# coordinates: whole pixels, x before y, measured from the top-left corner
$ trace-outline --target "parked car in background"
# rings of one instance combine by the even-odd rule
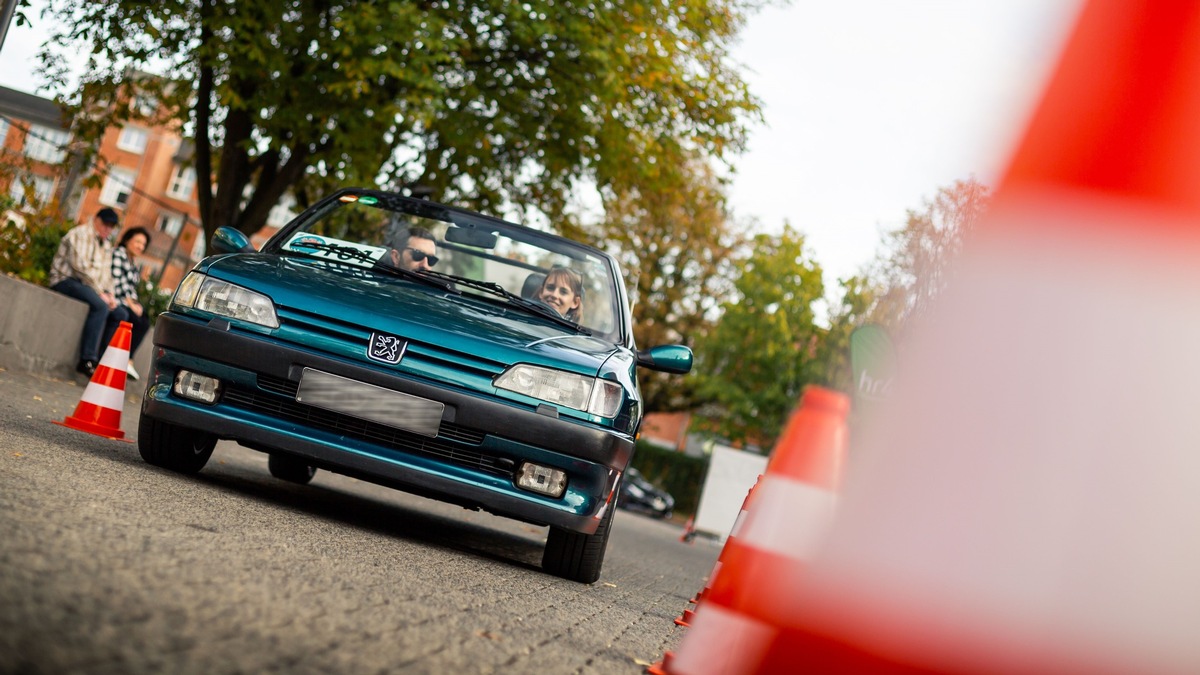
[[[589,584],[599,578],[618,495],[643,415],[637,367],[682,374],[691,369],[692,351],[677,344],[635,349],[628,301],[617,260],[606,252],[542,231],[449,206],[375,190],[345,188],[304,211],[255,252],[242,233],[223,227],[213,236],[212,252],[185,277],[156,326],[154,358],[143,402],[138,441],[141,456],[151,464],[190,474],[204,468],[218,439],[230,439],[268,454],[271,475],[303,485],[323,469],[550,528],[541,565],[549,573]],[[547,292],[563,293],[562,278],[578,282],[580,303],[556,304]]]
[[[670,518],[673,514],[674,498],[667,492],[659,488],[644,478],[637,469],[629,466],[622,481],[618,502],[618,506],[626,510],[664,519]]]

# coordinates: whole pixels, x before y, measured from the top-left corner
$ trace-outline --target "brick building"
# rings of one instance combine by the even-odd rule
[[[199,216],[196,173],[193,165],[194,143],[181,134],[177,121],[163,124],[132,122],[107,128],[99,140],[95,163],[87,170],[71,163],[72,140],[60,109],[52,100],[0,86],[0,161],[8,170],[0,178],[0,192],[16,196],[18,207],[26,207],[24,184],[32,184],[39,200],[46,203],[58,198],[62,215],[73,222],[86,222],[100,207],[112,207],[122,214],[122,227],[143,226],[152,233],[151,241],[140,260],[149,277],[157,280],[162,289],[172,291],[189,269],[206,253]],[[252,238],[258,246],[293,215],[290,200],[285,200],[272,211],[267,227]],[[135,97],[129,105],[144,106],[138,112],[148,119],[155,112],[152,101]],[[89,187],[81,177],[94,174],[100,184]]]
[[[61,197],[64,189],[68,189],[68,172],[65,168],[69,135],[60,109],[53,101],[0,86],[0,162],[6,170],[0,173],[0,193],[10,195],[21,209],[28,206],[27,187],[32,187],[37,200],[46,203]]]
[[[103,178],[99,187],[86,190],[79,201],[77,219],[82,221],[102,207],[111,206],[122,213],[123,227],[140,226],[152,231],[152,238],[141,261],[154,277],[160,277],[160,286],[173,290],[185,272],[205,253],[196,195],[196,176],[194,168],[190,166],[191,144],[183,139],[179,132],[169,127],[128,123],[122,126],[108,128],[100,140],[98,159],[94,172]]]

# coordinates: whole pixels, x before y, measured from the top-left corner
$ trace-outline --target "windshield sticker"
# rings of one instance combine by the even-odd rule
[[[325,243],[324,239],[318,236],[305,233],[299,235],[289,242],[288,247],[295,250],[306,252],[316,252],[317,249],[312,246],[313,244],[320,245]]]

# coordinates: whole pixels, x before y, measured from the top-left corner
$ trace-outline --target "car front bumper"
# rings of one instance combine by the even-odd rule
[[[592,534],[609,503],[614,485],[632,456],[633,440],[623,435],[410,378],[238,330],[223,320],[204,321],[167,313],[159,317],[154,337],[154,359],[141,414],[183,426],[201,429],[259,450],[288,453],[322,468],[402,490],[534,523]],[[441,429],[434,439],[298,403],[294,393],[305,367],[445,404]],[[515,487],[514,472],[525,461],[561,469],[568,474],[567,492],[558,500]],[[174,376],[181,368],[220,379],[224,390],[217,402],[209,405],[180,397],[171,392]]]

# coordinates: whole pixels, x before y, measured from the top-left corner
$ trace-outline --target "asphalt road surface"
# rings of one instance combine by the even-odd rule
[[[539,567],[546,529],[442,504],[321,471],[310,486],[295,486],[269,477],[264,454],[222,442],[203,473],[190,478],[145,465],[133,443],[109,440],[52,424],[73,413],[86,381],[58,381],[0,369],[0,673],[636,673],[678,645],[683,630],[672,623],[703,584],[720,551],[713,542],[680,543],[678,526],[618,511],[601,581],[587,586],[542,574]],[[121,420],[128,438],[135,439],[140,389],[131,382]]]

